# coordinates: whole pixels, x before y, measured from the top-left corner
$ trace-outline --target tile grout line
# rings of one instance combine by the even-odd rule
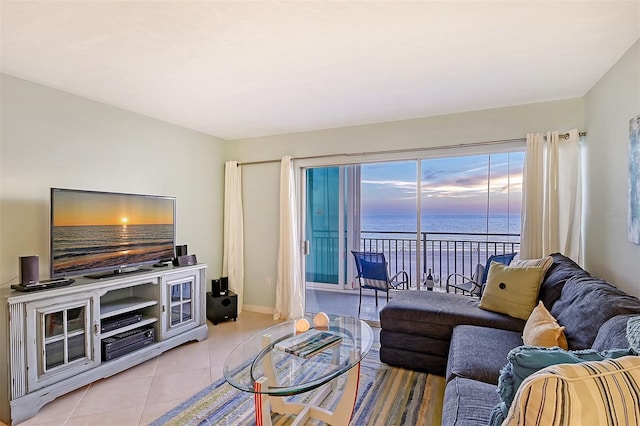
[[[93,384],[94,383],[89,383],[91,384],[87,385],[82,395],[78,400],[69,414],[66,418],[63,424],[63,425],[67,425],[73,417],[73,415],[79,406]]]
[[[155,362],[152,375],[151,383],[147,392],[138,420],[138,425],[139,425],[143,424],[141,422],[147,407],[147,404],[149,400],[149,396],[155,379],[159,360],[160,356],[158,356],[154,358]]]

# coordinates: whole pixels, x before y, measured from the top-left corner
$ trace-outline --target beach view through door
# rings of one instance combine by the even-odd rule
[[[519,251],[520,213],[524,151],[363,164],[357,167],[358,173],[350,172],[350,166],[307,169],[306,239],[310,240],[310,253],[306,260],[307,297],[309,306],[325,311],[351,309],[350,315],[357,314],[358,301],[346,296],[357,292],[351,249],[385,253],[391,276],[402,269],[408,272],[412,288],[421,288],[428,270],[438,279],[436,290],[442,290],[447,277],[454,273],[470,275],[478,263],[484,263],[491,254]],[[319,290],[328,288],[339,291],[345,296],[310,294],[309,290]],[[363,312],[367,312],[365,304],[373,305],[371,313],[375,318],[383,303],[376,308],[373,302],[363,301]]]

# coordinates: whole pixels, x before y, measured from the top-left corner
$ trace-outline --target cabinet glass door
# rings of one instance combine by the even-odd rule
[[[185,282],[171,285],[171,303],[170,301],[171,309],[171,318],[170,322],[171,328],[193,319],[193,310],[192,297],[193,291],[192,287],[193,281]]]
[[[45,338],[43,343],[44,349],[44,372],[87,356],[87,352],[86,337],[88,333],[87,326],[87,309],[83,306],[44,314],[43,317],[44,321],[43,328],[45,332]]]
[[[186,271],[182,273],[178,273],[164,281],[164,286],[165,290],[162,311],[163,309],[163,316],[162,339],[178,335],[191,328],[195,328],[199,325],[201,296],[198,295],[199,281],[198,276],[192,271]]]
[[[94,348],[95,344],[91,326],[92,309],[93,297],[84,300],[68,302],[45,301],[35,302],[28,305],[28,323],[32,322],[31,329],[35,329],[37,342],[34,348],[28,348],[30,365],[36,368],[29,368],[29,386],[31,390],[39,388],[71,376],[97,365]]]

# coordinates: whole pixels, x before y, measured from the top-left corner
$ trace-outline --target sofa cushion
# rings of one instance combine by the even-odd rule
[[[534,346],[552,347],[557,346],[563,349],[568,349],[568,344],[564,332],[564,326],[560,326],[552,315],[548,311],[541,300],[538,305],[535,307],[527,321],[523,330],[522,339],[525,345]]]
[[[539,299],[542,300],[546,308],[551,311],[556,300],[560,298],[562,289],[567,280],[572,277],[583,277],[591,275],[569,258],[559,253],[550,254],[554,261],[547,271],[544,279],[541,285]]]
[[[405,290],[398,293],[380,312],[380,323],[383,330],[429,337],[439,339],[450,340],[454,326],[463,324],[484,326],[521,332],[526,321],[478,308],[478,299],[467,296],[429,291]]]
[[[499,401],[495,385],[460,377],[456,377],[446,385],[443,406],[442,426],[486,426],[489,421],[492,409]]]
[[[570,419],[570,424],[583,425],[640,425],[640,406],[638,402],[638,390],[640,386],[640,358],[632,355],[614,360],[595,361],[576,364],[553,365],[531,376],[523,383],[516,396],[507,417],[506,424],[526,424],[547,425],[564,423],[558,419]]]
[[[538,299],[539,288],[543,277],[543,267],[516,268],[492,262],[489,272],[486,288],[481,298],[479,306],[480,308],[509,315],[513,317],[525,320],[529,317]]]
[[[461,325],[454,328],[447,363],[446,381],[450,381],[455,377],[462,377],[493,384],[497,384],[500,371],[506,363],[508,353],[514,348],[522,345],[521,333],[512,331],[476,326]]]
[[[600,328],[606,321],[615,316],[625,314],[640,314],[640,300],[624,292],[601,279],[590,277],[575,277],[568,279],[562,290],[561,298],[556,301],[550,313],[557,319],[560,325],[564,325],[569,348],[573,350],[586,349],[591,347],[597,335]]]
[[[629,319],[638,315],[635,314],[629,314],[625,315],[619,315],[612,318],[605,322],[600,328],[591,348],[600,351],[615,349],[629,348],[630,346],[626,332],[628,318]]]
[[[398,348],[381,346],[379,353],[381,362],[391,365],[413,370],[417,371],[421,371],[441,376],[445,375],[447,360],[447,356],[441,356],[420,352],[409,351],[404,349]]]
[[[449,352],[449,339],[444,340],[426,336],[394,332],[383,329],[380,333],[380,341],[382,346],[389,347],[393,347],[415,352],[427,353],[447,357]]]
[[[380,354],[381,361],[391,365],[419,371],[425,371],[433,374],[444,375],[447,357],[449,352],[449,339],[444,340],[423,336],[390,331],[382,329],[380,333],[380,341],[381,345]]]

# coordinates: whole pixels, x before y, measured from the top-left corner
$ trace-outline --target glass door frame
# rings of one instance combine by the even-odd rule
[[[352,172],[347,173],[346,167],[352,165],[327,165],[329,166],[301,167],[298,174],[300,193],[300,233],[303,243],[303,251],[301,259],[301,271],[305,287],[309,284],[311,288],[342,291],[352,289],[352,284],[349,279],[355,269],[348,261],[349,247],[353,246],[357,234],[359,238],[359,230],[354,234],[354,226],[359,226],[359,219],[354,218],[353,214],[349,215],[344,213],[357,209],[359,215],[359,204],[355,197],[359,197],[359,188],[356,188],[356,179],[354,174],[359,174],[359,167],[354,167]],[[306,220],[307,216],[307,170],[313,168],[335,168],[339,168],[338,201],[338,250],[339,254],[338,265],[338,284],[323,283],[306,280],[306,256],[310,248],[309,238],[306,234],[307,226]],[[346,243],[343,241],[346,235]],[[357,194],[353,193],[357,190]]]
[[[521,139],[498,141],[494,144],[485,143],[445,146],[430,148],[399,150],[394,152],[366,153],[355,155],[340,154],[297,159],[294,163],[295,173],[300,196],[298,221],[301,240],[301,269],[303,284],[303,296],[306,288],[306,263],[305,259],[306,217],[306,169],[313,167],[334,167],[352,165],[359,165],[403,161],[415,161],[417,174],[416,181],[416,209],[417,221],[416,244],[416,268],[418,282],[422,280],[421,216],[422,190],[422,161],[437,158],[478,155],[504,153],[516,150],[523,150],[525,142]],[[350,277],[355,277],[355,266],[346,259],[347,282]],[[344,250],[346,257],[349,248]],[[356,247],[360,247],[358,241]],[[352,233],[352,238],[356,237]]]
[[[98,334],[99,326],[95,317],[99,297],[97,292],[90,292],[80,295],[63,296],[29,302],[26,303],[26,327],[35,333],[36,341],[27,346],[27,384],[29,391],[34,391],[75,375],[99,365],[100,357]],[[47,357],[51,356],[45,347],[54,341],[47,331],[55,314],[62,314],[63,322],[58,325],[63,328],[58,335],[63,346],[62,363],[47,368]],[[69,340],[81,335],[83,336],[83,356],[73,359],[69,359]],[[69,319],[68,310],[81,309],[82,318]],[[68,327],[71,321],[75,321],[82,326],[69,332]]]

